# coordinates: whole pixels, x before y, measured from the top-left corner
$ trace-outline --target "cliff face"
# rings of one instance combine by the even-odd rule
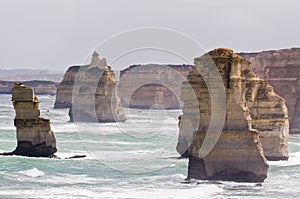
[[[35,92],[35,94],[40,95],[56,95],[57,83],[50,81],[40,81],[34,80],[36,81],[26,81],[22,83],[26,86],[27,86],[31,87]],[[16,82],[6,81],[0,81],[0,94],[11,94],[13,85]]]
[[[76,79],[74,79],[74,73],[69,73],[70,76],[66,76],[66,79],[70,79],[69,83],[73,81],[73,85],[69,85],[73,90],[67,89],[67,92],[72,92],[67,94],[68,96],[73,98],[72,105],[69,112],[70,121],[83,122],[121,122],[126,120],[125,114],[118,94],[118,90],[116,86],[116,82],[114,73],[111,69],[107,64],[105,59],[99,59],[98,55],[95,51],[92,58],[92,61],[90,65],[81,67],[77,72]],[[62,93],[64,90],[61,90]]]
[[[271,159],[287,159],[287,153],[288,126],[287,111],[284,100],[273,92],[272,87],[266,82],[253,73],[249,62],[229,49],[216,49],[201,57],[195,59],[195,66],[188,76],[188,82],[183,82],[181,93],[181,97],[184,103],[183,110],[183,115],[180,116],[179,129],[180,127],[179,140],[177,147],[178,152],[189,157],[189,165],[188,178],[209,179],[241,181],[246,181],[255,182],[262,181],[266,178],[268,167],[265,156]],[[222,78],[226,93],[226,115],[223,129],[219,137],[216,131],[208,133],[212,125],[212,130],[216,124],[212,123],[212,117],[219,115],[217,111],[225,108],[218,104],[214,104],[212,99],[210,93],[217,92],[217,79],[213,72],[209,67],[213,64],[215,64]],[[208,150],[207,146],[212,146],[212,150]],[[204,77],[208,79],[209,83],[203,80]],[[218,107],[213,112],[212,106]],[[211,85],[209,89],[207,85]],[[203,151],[207,151],[206,155]]]
[[[299,123],[300,119],[299,111],[300,85],[300,48],[294,48],[290,49],[286,49],[274,51],[267,51],[256,53],[240,53],[240,55],[244,57],[252,63],[253,69],[257,73],[274,87],[275,92],[285,99],[289,111],[290,127],[290,133],[300,133],[300,127]]]
[[[12,99],[16,114],[14,121],[14,123],[17,128],[17,148],[12,153],[16,155],[30,156],[35,157],[51,157],[56,151],[56,142],[54,134],[51,129],[49,120],[44,118],[40,117],[39,102],[38,98],[34,94],[33,89],[18,83],[13,85],[12,92]]]
[[[146,109],[153,108],[176,109],[180,109],[181,107],[179,100],[181,82],[185,80],[188,74],[192,67],[191,65],[167,65],[149,64],[147,65],[134,65],[127,68],[121,71],[120,80],[119,86],[121,91],[121,98],[123,106],[127,107],[136,108]]]

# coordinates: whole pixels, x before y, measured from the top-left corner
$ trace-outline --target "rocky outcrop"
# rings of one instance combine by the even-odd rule
[[[35,94],[40,95],[55,95],[58,84],[58,83],[50,81],[41,81],[36,80],[32,81],[26,81],[22,83],[26,86],[27,86],[31,87],[35,92]],[[13,85],[16,82],[8,81],[0,81],[0,94],[11,94]]]
[[[242,56],[252,63],[253,69],[258,74],[267,81],[274,87],[275,92],[285,99],[289,111],[290,127],[290,133],[300,133],[300,127],[299,123],[300,119],[299,111],[300,85],[300,48],[293,48],[291,49],[286,49],[278,50],[266,51],[255,53],[240,53],[241,57]]]
[[[133,65],[121,71],[120,80],[119,86],[121,91],[121,98],[123,106],[127,107],[145,109],[153,108],[176,109],[180,109],[181,105],[179,100],[180,92],[181,82],[186,80],[187,75],[193,66],[189,65],[168,65],[150,64],[145,65]]]
[[[79,72],[80,67],[86,67],[84,66],[72,66],[71,68],[70,66],[64,75],[64,77],[62,81],[59,85],[57,89],[56,96],[55,105],[54,103],[54,108],[60,109],[61,108],[70,108],[72,103],[72,95],[74,83],[78,70]]]
[[[13,84],[12,93],[12,99],[16,115],[14,120],[14,124],[17,129],[17,148],[11,154],[18,155],[28,156],[35,157],[51,157],[57,151],[56,146],[56,140],[54,134],[51,129],[50,124],[50,120],[40,117],[39,102],[38,98],[36,97],[32,88],[27,87],[20,83]]]
[[[288,146],[289,128],[288,113],[287,108],[285,104],[285,100],[275,93],[272,86],[270,85],[264,80],[260,78],[254,73],[250,70],[244,70],[244,74],[246,79],[246,87],[245,98],[248,106],[250,110],[252,121],[252,128],[253,128],[259,131],[265,157],[269,160],[284,160],[288,159]]]
[[[252,128],[259,130],[265,157],[269,160],[284,160],[288,159],[288,141],[289,129],[288,112],[285,104],[285,100],[279,96],[273,91],[273,87],[268,84],[265,80],[261,79],[258,75],[253,72],[249,63],[242,64],[242,71],[245,84],[245,94],[243,97],[246,101],[248,107],[250,111]],[[181,130],[178,146],[177,144],[177,150],[182,156],[187,157],[188,140],[192,139],[186,135],[192,130],[186,127]],[[187,114],[182,118],[185,122],[194,120],[191,126],[195,129],[196,120],[191,118],[191,114]],[[207,101],[208,105],[211,102]]]
[[[81,67],[77,69],[77,74],[74,80],[74,74],[71,74],[70,78],[65,78],[71,80],[68,82],[74,82],[71,86],[73,91],[69,89],[67,90],[72,92],[66,95],[71,95],[72,99],[72,105],[69,112],[70,121],[83,122],[122,122],[126,120],[125,113],[121,104],[119,96],[114,73],[110,66],[108,66],[105,59],[99,59],[98,54],[94,51],[91,64]]]
[[[181,83],[182,81],[186,80],[187,75],[193,66],[189,65],[167,65],[150,64],[146,65],[133,65],[121,71],[118,86],[120,91],[122,106],[127,107],[145,109],[153,108],[176,109],[180,109],[181,105],[179,100]],[[77,73],[81,66],[72,66],[66,72],[63,79],[58,88],[54,108],[70,108],[72,101],[72,94],[74,82]]]
[[[261,182],[266,178],[268,167],[265,156],[271,159],[287,159],[288,126],[287,109],[285,105],[285,101],[275,93],[270,85],[253,73],[250,63],[230,50],[221,48],[214,50],[203,56],[195,59],[195,66],[188,76],[188,82],[183,82],[181,93],[181,97],[184,103],[183,110],[183,115],[180,116],[179,129],[180,127],[179,140],[177,147],[178,152],[189,157],[189,167],[188,178],[241,181],[256,182]],[[219,115],[211,108],[220,104],[213,104],[210,93],[216,92],[216,74],[209,67],[215,64],[221,76],[226,92],[226,115],[224,125],[220,135],[216,132],[209,132],[210,127],[217,124],[210,124],[213,115]],[[207,150],[208,145],[213,146],[205,154],[203,151]],[[217,107],[217,111],[224,107]],[[207,83],[204,78],[211,82]],[[194,128],[195,132],[191,132]]]

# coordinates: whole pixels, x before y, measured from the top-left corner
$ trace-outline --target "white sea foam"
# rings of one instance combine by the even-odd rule
[[[159,199],[172,198],[183,198],[192,199],[207,198],[211,198],[222,192],[223,190],[215,185],[202,185],[186,189],[164,189],[160,188],[150,189],[139,188],[133,189],[126,188],[104,189],[86,189],[86,187],[54,187],[50,190],[46,188],[42,188],[34,190],[13,190],[9,192],[1,190],[0,195],[11,196],[18,196],[18,198],[55,198],[59,199],[63,198],[73,198],[77,199],[86,198],[96,198],[119,199],[126,199],[130,198],[135,199],[141,199],[145,198],[150,199],[154,199],[161,198]]]
[[[278,161],[268,161],[268,164],[272,165],[281,166],[289,166],[300,165],[300,151],[292,153],[289,154],[289,158],[288,160]]]
[[[51,127],[56,134],[58,151],[56,155],[63,159],[34,158],[18,156],[9,156],[0,158],[0,198],[115,198],[229,198],[295,198],[299,197],[300,192],[297,188],[300,181],[299,167],[300,163],[300,152],[290,153],[290,159],[286,161],[269,162],[270,166],[268,177],[261,187],[251,183],[220,182],[223,184],[205,184],[205,181],[197,181],[191,184],[181,184],[186,177],[187,169],[187,159],[168,158],[179,156],[175,150],[178,137],[177,117],[181,111],[152,111],[159,116],[149,117],[147,110],[130,110],[128,117],[133,119],[124,123],[103,123],[99,124],[81,123],[68,123],[68,109],[52,109],[55,96],[43,96],[41,105],[43,116],[51,120]],[[14,111],[11,104],[11,95],[0,99],[0,103],[8,104],[0,114],[0,133],[1,151],[7,151],[15,147],[15,129],[13,125]],[[290,144],[292,151],[299,149],[300,136],[290,135]],[[74,155],[86,155],[86,158],[63,160]],[[204,183],[197,186],[197,182]],[[149,129],[145,128],[148,124]]]
[[[28,170],[18,172],[18,173],[25,175],[29,177],[34,177],[32,178],[44,176],[45,174],[44,172],[37,169],[37,168],[33,168]]]

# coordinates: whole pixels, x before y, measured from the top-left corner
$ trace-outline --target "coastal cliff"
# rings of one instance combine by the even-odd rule
[[[119,85],[121,92],[121,98],[123,106],[133,108],[147,109],[152,108],[176,109],[180,109],[181,105],[179,99],[181,82],[186,80],[186,78],[192,67],[192,65],[168,65],[150,64],[145,65],[133,65],[121,71],[120,76],[120,81]]]
[[[290,127],[290,133],[300,133],[300,113],[299,115],[300,106],[300,48],[293,48],[289,49],[275,50],[270,51],[266,51],[255,53],[238,53],[252,63],[253,71],[257,73],[274,87],[275,92],[285,99],[289,111]]]
[[[27,86],[31,87],[35,92],[35,94],[40,95],[55,95],[58,85],[58,83],[50,81],[45,81],[36,80],[32,81],[26,81],[22,83],[26,86]],[[10,81],[1,81],[0,79],[0,94],[11,94],[13,85],[16,82]]]
[[[284,100],[276,94],[268,83],[260,78],[252,71],[250,63],[246,60],[229,49],[220,48],[212,51],[200,57],[195,59],[195,66],[189,74],[187,82],[183,82],[181,93],[181,97],[184,103],[183,110],[183,115],[180,116],[179,128],[180,130],[177,148],[178,152],[185,156],[189,156],[189,165],[188,178],[260,182],[264,180],[267,176],[268,165],[265,157],[272,160],[287,159],[288,124],[287,111]],[[216,113],[212,111],[212,106],[219,106],[219,104],[212,104],[210,92],[214,92],[217,87],[215,82],[217,79],[213,72],[209,69],[210,65],[215,65],[221,75],[226,93],[226,115],[224,125],[221,133],[218,138],[216,132],[207,133],[210,128],[211,117]],[[205,156],[202,150],[215,141],[215,143],[211,149]],[[208,87],[204,77],[207,77],[210,82]],[[191,132],[194,127],[195,131]],[[222,107],[218,107],[220,111]]]
[[[40,117],[39,102],[38,98],[36,97],[32,88],[24,86],[23,84],[17,83],[13,85],[12,92],[12,99],[16,115],[14,120],[14,124],[17,128],[17,148],[11,154],[18,155],[28,156],[35,157],[52,157],[57,150],[56,147],[56,140],[54,134],[51,129],[50,124],[50,120]]]

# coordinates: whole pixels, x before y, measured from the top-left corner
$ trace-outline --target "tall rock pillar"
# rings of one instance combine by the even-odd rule
[[[13,84],[12,93],[12,99],[16,115],[14,120],[14,124],[17,129],[17,148],[13,152],[14,155],[20,155],[34,157],[51,157],[57,151],[56,146],[56,140],[54,134],[51,129],[50,124],[50,120],[40,117],[39,100],[34,94],[33,88],[27,87],[20,83]]]
[[[212,51],[200,57],[195,59],[195,67],[190,73],[188,77],[188,83],[193,87],[189,91],[185,89],[185,95],[182,95],[184,103],[182,118],[189,118],[188,115],[196,115],[185,104],[191,103],[185,96],[189,96],[189,92],[195,93],[197,97],[199,108],[198,129],[194,132],[194,136],[188,149],[189,163],[188,174],[188,178],[204,179],[209,180],[226,180],[246,182],[262,182],[267,177],[268,163],[263,153],[263,149],[259,135],[259,131],[252,129],[252,120],[249,107],[245,97],[247,81],[243,70],[249,65],[249,62],[234,53],[229,49],[220,48]],[[223,109],[226,109],[226,115],[223,127],[220,133],[208,131],[212,119],[213,111],[212,106],[214,106],[210,93],[209,87],[204,79],[206,77],[214,82],[216,75],[221,75],[226,93],[224,97],[225,103]],[[181,121],[179,130],[185,132],[184,129],[189,127],[186,122]],[[213,147],[204,154],[202,148],[211,143],[214,143]],[[212,74],[210,68],[213,63],[217,68],[220,74]],[[190,122],[195,123],[192,119]]]

